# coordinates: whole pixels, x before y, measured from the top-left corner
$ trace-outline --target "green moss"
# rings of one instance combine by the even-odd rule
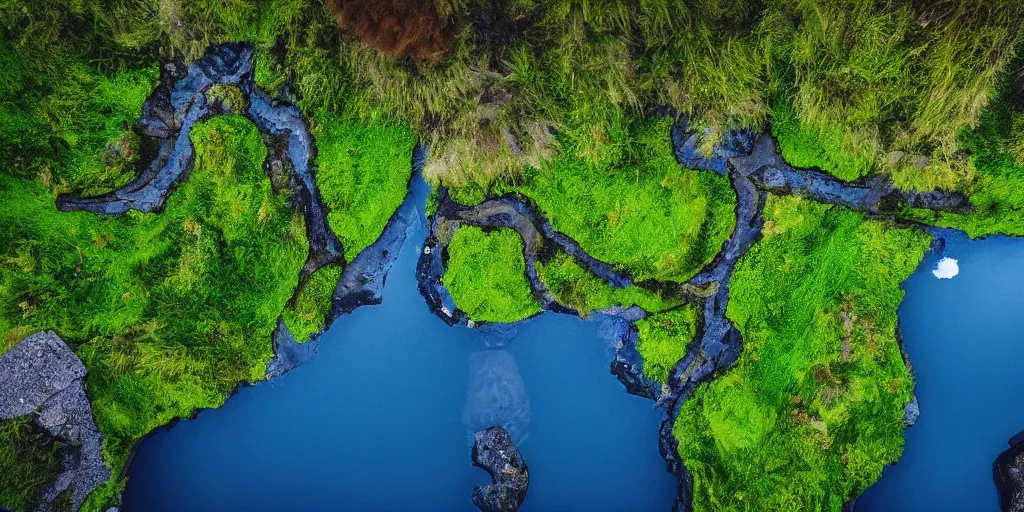
[[[314,117],[315,135],[318,147],[316,181],[325,202],[329,209],[328,222],[344,244],[346,260],[351,261],[363,249],[374,242],[383,231],[388,221],[405,197],[412,170],[412,152],[417,139],[406,127],[378,122],[367,123],[341,122],[329,115],[321,114]]]
[[[816,130],[801,124],[793,108],[787,105],[779,105],[772,109],[773,120],[771,130],[778,143],[779,150],[786,162],[795,167],[804,168],[817,168],[849,182],[874,171],[875,157],[865,145],[848,150],[844,145],[843,125],[827,126]]]
[[[694,510],[841,510],[843,504],[873,483],[887,464],[897,461],[903,448],[903,408],[910,398],[913,385],[896,340],[897,308],[904,294],[899,284],[916,268],[930,242],[926,234],[910,229],[897,229],[879,221],[867,221],[859,214],[790,197],[769,199],[766,209],[765,237],[740,261],[731,281],[731,296],[727,314],[743,334],[744,349],[733,369],[700,387],[683,406],[674,428],[681,454],[694,478]]]
[[[585,159],[563,155],[544,168],[531,171],[524,183],[506,188],[528,195],[545,212],[556,229],[575,239],[592,256],[628,271],[638,280],[649,279],[683,281],[691,277],[719,251],[732,230],[735,196],[726,177],[714,173],[682,169],[675,160],[669,135],[671,119],[660,118],[648,121],[638,120],[611,136],[610,150]]]
[[[239,114],[244,113],[248,108],[248,101],[238,86],[223,84],[214,84],[205,93],[207,100],[211,102],[221,102],[233,112]]]
[[[698,309],[698,305],[688,305],[677,309],[657,314],[637,322],[639,336],[637,348],[643,360],[644,374],[653,381],[663,383],[667,381],[677,362],[685,355],[686,347],[696,334]]]
[[[138,158],[138,137],[128,128],[136,119],[157,75],[156,65],[138,65],[109,74],[101,72],[86,62],[83,57],[72,49],[62,46],[43,56],[35,55],[30,49],[13,47],[13,43],[0,37],[0,73],[10,72],[6,79],[0,82],[0,160],[8,162],[7,172],[20,176],[38,177],[55,192],[77,191],[86,194],[101,194],[127,183],[133,176],[134,166]]]
[[[44,486],[52,482],[60,472],[60,444],[53,441],[50,436],[34,425],[31,416],[9,420],[0,420],[0,505],[14,510],[33,510]]]
[[[605,309],[616,305],[629,306],[636,305],[648,311],[658,311],[670,306],[672,301],[662,299],[657,293],[635,286],[624,288],[616,288],[609,285],[583,268],[569,255],[559,252],[547,262],[538,264],[538,277],[550,290],[554,298],[560,303],[577,310],[582,316],[587,316],[591,311]]]
[[[488,233],[474,226],[465,226],[457,230],[448,248],[449,258],[442,281],[449,291],[457,307],[475,321],[504,322],[514,322],[539,313],[540,309],[533,297],[525,273],[521,239],[513,229],[501,229]]]
[[[286,309],[283,314],[284,321],[289,331],[296,340],[301,343],[308,341],[315,334],[320,332],[324,329],[327,317],[333,304],[333,293],[341,276],[341,268],[335,265],[330,265],[320,269],[312,275],[309,281],[296,300],[294,305]]]
[[[246,120],[232,117],[212,119],[192,129],[197,156],[195,172],[170,197],[162,214],[129,214],[120,218],[105,218],[82,212],[58,213],[47,190],[39,183],[0,174],[0,260],[0,332],[10,339],[30,330],[53,329],[75,349],[88,369],[87,387],[115,474],[137,439],[174,418],[187,416],[199,408],[218,407],[239,382],[261,380],[271,353],[270,336],[279,314],[293,292],[307,249],[302,218],[287,205],[286,198],[275,196],[261,166],[266,153],[260,133]]]

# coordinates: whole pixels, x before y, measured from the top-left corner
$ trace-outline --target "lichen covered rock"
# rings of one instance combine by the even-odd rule
[[[95,423],[84,385],[85,367],[67,345],[54,332],[42,332],[27,337],[10,350],[0,355],[0,419],[7,420],[35,413],[35,422],[63,444],[61,455],[61,474],[41,491],[38,510],[48,510],[64,491],[70,492],[73,509],[78,510],[90,492],[110,478],[110,471],[104,464],[101,456],[102,438]]]

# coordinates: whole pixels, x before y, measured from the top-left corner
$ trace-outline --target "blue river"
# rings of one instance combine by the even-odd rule
[[[421,212],[386,283],[383,305],[362,308],[340,318],[321,339],[319,353],[312,361],[275,380],[242,389],[222,407],[153,434],[140,444],[130,470],[122,508],[123,512],[338,510],[369,511],[476,511],[470,499],[473,486],[491,482],[487,473],[471,465],[471,434],[478,429],[501,423],[513,434],[530,469],[531,483],[522,511],[575,510],[586,511],[667,510],[675,497],[676,483],[657,451],[658,427],[663,414],[652,401],[629,395],[609,371],[614,348],[600,334],[600,322],[549,313],[514,325],[510,331],[491,335],[478,329],[450,328],[430,313],[417,289],[414,272],[419,246],[428,234]],[[414,197],[422,206],[426,188],[417,178]]]
[[[903,285],[907,293],[899,312],[906,347],[915,370],[921,414],[916,425],[906,432],[906,444],[902,460],[885,470],[881,479],[857,500],[856,512],[917,511],[1000,511],[998,497],[992,476],[992,462],[1008,445],[1006,440],[1024,428],[1024,409],[1017,394],[1024,389],[1024,328],[1024,239],[996,237],[971,241],[965,235],[943,231],[947,244],[942,253],[929,253],[919,268]],[[951,279],[938,279],[932,272],[945,256],[958,261],[959,273]]]

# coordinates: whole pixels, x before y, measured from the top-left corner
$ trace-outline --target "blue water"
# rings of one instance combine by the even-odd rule
[[[339,319],[322,338],[318,357],[281,378],[241,390],[220,409],[207,411],[147,438],[139,446],[124,494],[123,512],[338,510],[454,511],[475,510],[470,501],[473,485],[489,483],[488,474],[470,465],[471,432],[495,424],[504,424],[517,439],[531,473],[530,488],[522,510],[667,510],[673,501],[676,483],[657,452],[657,429],[662,414],[651,401],[628,395],[609,371],[613,350],[599,334],[597,323],[550,313],[517,325],[513,338],[487,336],[477,330],[448,327],[430,313],[416,289],[414,270],[418,247],[427,234],[422,218],[412,230],[386,285],[383,305],[362,308]],[[425,187],[417,183],[417,200],[423,202]]]
[[[921,415],[916,425],[906,432],[905,452],[899,463],[886,469],[881,479],[858,500],[856,512],[897,511],[999,511],[999,504],[991,468],[996,456],[1007,448],[1007,439],[1024,428],[1024,410],[1020,399],[1024,384],[1024,322],[1024,239],[997,237],[972,241],[961,235],[949,238],[943,254],[929,254],[918,270],[904,283],[907,294],[899,312],[907,350],[916,372]],[[959,260],[959,274],[951,279],[939,280],[930,272],[943,255]]]

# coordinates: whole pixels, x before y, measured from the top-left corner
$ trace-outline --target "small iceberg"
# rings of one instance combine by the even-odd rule
[[[947,257],[944,257],[938,262],[936,268],[931,272],[939,279],[951,279],[959,273],[958,260]]]

